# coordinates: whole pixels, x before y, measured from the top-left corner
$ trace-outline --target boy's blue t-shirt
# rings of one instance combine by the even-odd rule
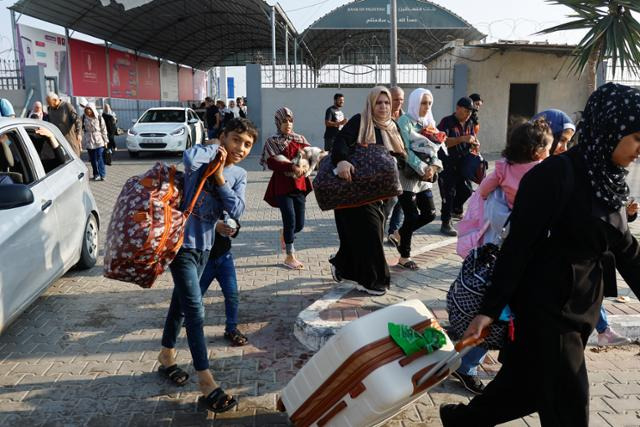
[[[245,210],[245,197],[247,174],[244,169],[232,164],[224,169],[223,174],[226,182],[223,186],[207,183],[201,193],[187,222],[185,229],[183,247],[193,249],[208,250],[212,248],[215,236],[215,224],[224,211],[233,218],[239,218]],[[182,206],[183,211],[188,206],[194,195],[201,177],[209,163],[215,158],[219,145],[213,145],[203,146],[197,145],[184,152],[183,159],[185,168],[184,191]]]

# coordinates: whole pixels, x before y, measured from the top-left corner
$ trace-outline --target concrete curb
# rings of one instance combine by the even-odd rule
[[[331,321],[321,319],[320,314],[321,312],[336,302],[343,296],[356,287],[351,283],[345,282],[335,287],[321,298],[299,313],[294,324],[294,336],[307,348],[313,351],[318,351],[326,342],[333,335],[348,322],[344,321]]]
[[[298,314],[294,326],[294,335],[298,340],[302,344],[311,351],[318,351],[328,340],[332,336],[340,329],[349,322],[347,321],[335,321],[325,320],[320,317],[320,313],[338,301],[346,294],[355,288],[354,284],[348,281],[345,281],[334,288],[318,300],[313,303]],[[412,252],[413,257],[414,256],[455,243],[458,238],[447,238],[438,242],[423,246]],[[413,294],[407,297],[415,298]],[[397,290],[401,291],[402,287]]]

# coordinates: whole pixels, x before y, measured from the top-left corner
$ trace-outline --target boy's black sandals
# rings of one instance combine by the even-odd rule
[[[198,402],[209,410],[216,413],[220,413],[225,412],[235,407],[238,403],[236,399],[232,396],[225,393],[220,386],[216,389],[207,396],[201,396]]]
[[[235,330],[231,332],[225,332],[224,334],[224,338],[230,342],[233,346],[243,346],[247,344],[248,342],[248,338],[236,329],[237,330]]]
[[[175,385],[180,386],[184,386],[189,378],[189,374],[180,368],[175,363],[174,365],[167,367],[160,365],[159,369],[159,373],[167,378],[172,381]]]

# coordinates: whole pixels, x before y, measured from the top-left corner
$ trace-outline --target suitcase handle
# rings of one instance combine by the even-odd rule
[[[448,357],[433,365],[428,366],[417,372],[412,377],[412,381],[414,388],[413,395],[421,392],[436,384],[445,378],[450,374],[449,366],[458,359],[463,357],[471,348],[484,341],[484,338],[489,335],[490,329],[486,328],[482,330],[479,338],[469,337],[458,342],[455,346],[455,352],[452,352]],[[432,373],[434,374],[425,381],[422,381],[427,374]]]
[[[479,338],[469,337],[466,338],[457,342],[455,346],[456,352],[461,352],[464,348],[468,347],[472,347],[483,342],[485,338],[490,334],[490,328],[484,328],[481,333]]]

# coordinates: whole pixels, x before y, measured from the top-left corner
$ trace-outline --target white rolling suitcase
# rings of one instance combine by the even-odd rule
[[[455,347],[447,336],[445,346],[429,355],[424,351],[406,357],[400,347],[395,344],[388,333],[388,323],[406,324],[421,332],[430,327],[441,329],[432,313],[418,300],[409,300],[374,312],[350,323],[343,328],[318,351],[285,387],[278,402],[280,410],[286,410],[292,423],[297,427],[318,426],[361,427],[378,425],[394,415],[417,399],[430,388],[438,384],[459,367],[460,359],[466,352],[461,349],[476,344],[469,342]]]

